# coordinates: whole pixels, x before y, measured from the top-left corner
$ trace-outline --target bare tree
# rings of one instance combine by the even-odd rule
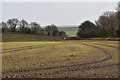
[[[0,23],[2,33],[4,33],[8,32],[8,28],[6,22],[1,22],[3,23]]]
[[[18,23],[19,20],[16,18],[12,18],[14,19],[9,19],[7,22],[8,25],[10,29],[10,32],[16,32],[16,27]]]
[[[28,25],[27,21],[23,20],[21,20],[20,22],[19,20],[18,32],[21,33],[26,33],[26,29],[28,26]]]
[[[102,14],[96,22],[97,26],[99,27],[101,31],[100,31],[102,36],[107,37],[112,37],[116,35],[115,31],[116,31],[118,24],[117,13],[115,12],[108,11],[104,13],[103,12],[103,16]]]
[[[120,37],[120,0],[118,3],[118,20],[119,24],[118,22],[118,27],[116,31],[117,35],[117,37]]]
[[[33,34],[43,34],[43,30],[40,25],[35,22],[32,22],[30,23],[31,31]]]
[[[47,26],[46,25],[45,30],[48,34],[49,37],[50,35],[53,36],[58,36],[59,32],[57,26],[53,24]]]

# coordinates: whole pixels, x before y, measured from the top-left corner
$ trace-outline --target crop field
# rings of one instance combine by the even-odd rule
[[[68,40],[64,41],[34,41],[14,42],[2,42],[2,50],[0,53],[2,53],[2,70],[3,68],[2,74],[3,72],[2,77],[5,78],[117,78],[118,76],[118,64],[119,66],[118,59],[118,51],[120,48],[118,42],[119,41],[108,41],[90,40]]]

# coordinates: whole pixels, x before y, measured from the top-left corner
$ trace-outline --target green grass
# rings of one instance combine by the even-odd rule
[[[68,36],[72,35],[76,35],[77,33],[77,31],[65,31]]]

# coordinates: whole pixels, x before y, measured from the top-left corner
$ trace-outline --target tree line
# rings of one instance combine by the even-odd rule
[[[93,23],[89,21],[84,21],[79,27],[79,31],[78,29],[77,36],[80,38],[87,38],[102,37],[120,37],[120,4],[118,4],[117,12],[109,11],[104,12],[98,19],[98,20],[95,21],[95,23]]]
[[[77,37],[80,38],[88,38],[105,37],[120,37],[120,4],[118,4],[117,11],[115,12],[111,11],[107,11],[105,12],[93,23],[89,21],[85,21],[80,25],[79,26],[78,32],[77,33]],[[14,33],[31,34],[41,35],[56,36],[66,36],[66,33],[63,31],[59,31],[57,26],[53,24],[45,26],[45,28],[42,28],[39,24],[35,22],[31,22],[30,24],[25,20],[20,20],[20,21],[16,18],[12,18],[14,19],[10,19],[6,22],[2,22],[0,23],[1,29],[0,29],[2,33]]]
[[[54,36],[64,36],[67,34],[63,31],[59,31],[57,26],[53,24],[45,26],[45,28],[43,28],[36,22],[31,22],[30,24],[25,20],[20,20],[20,22],[17,18],[14,18],[10,19],[6,22],[1,22],[0,24],[1,28],[1,32],[4,33],[14,33],[29,34],[43,35]]]

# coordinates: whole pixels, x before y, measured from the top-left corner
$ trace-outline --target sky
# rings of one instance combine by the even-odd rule
[[[7,21],[9,19],[14,18],[18,18],[20,20],[24,19],[25,20],[30,23],[31,22],[36,22],[43,26],[50,24],[54,24],[59,26],[62,25],[78,25],[85,21],[85,20],[89,20],[93,22],[98,19],[99,16],[102,15],[103,12],[108,11],[115,11],[115,9],[117,6],[118,1],[112,2],[86,2],[88,1],[84,2],[32,2],[28,1],[24,2],[9,2],[6,0],[5,0],[2,2],[2,6],[0,3],[0,5],[2,8],[2,18],[0,18],[0,21]]]
[[[0,0],[0,1],[5,2],[118,2],[120,0]]]

